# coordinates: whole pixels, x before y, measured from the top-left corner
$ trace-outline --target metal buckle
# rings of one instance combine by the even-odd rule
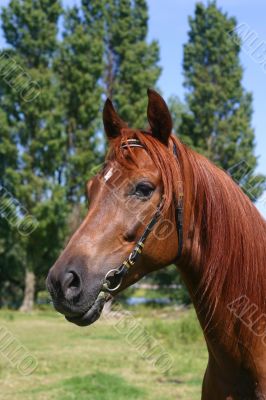
[[[121,143],[121,147],[127,149],[125,148],[134,147],[138,147],[143,148],[145,147],[141,144],[140,140],[136,139],[137,138],[133,138],[131,139],[127,139],[125,142]]]
[[[117,285],[114,287],[112,288],[108,285],[110,285],[110,280],[108,284],[108,277],[113,277],[118,273],[120,272],[117,268],[109,270],[107,273],[106,273],[103,285],[103,289],[109,291],[109,292],[113,292],[117,290],[121,285],[123,277],[122,273],[120,277],[119,276],[119,281]]]

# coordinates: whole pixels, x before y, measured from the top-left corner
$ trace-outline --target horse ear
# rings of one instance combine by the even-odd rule
[[[127,124],[121,119],[115,110],[113,106],[112,101],[108,98],[107,97],[103,110],[103,122],[105,131],[108,138],[109,139],[114,139],[114,138],[119,136],[122,128],[126,128]]]
[[[153,136],[159,140],[166,145],[168,144],[168,139],[171,134],[173,125],[172,124],[172,119],[168,108],[163,98],[155,91],[151,89],[147,89],[148,99],[148,104],[147,115]]]

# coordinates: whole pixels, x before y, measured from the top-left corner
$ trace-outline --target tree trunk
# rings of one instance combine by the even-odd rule
[[[23,302],[19,310],[22,312],[31,312],[33,309],[34,302],[35,286],[35,276],[34,272],[30,271],[31,270],[26,269],[25,282],[24,297]]]

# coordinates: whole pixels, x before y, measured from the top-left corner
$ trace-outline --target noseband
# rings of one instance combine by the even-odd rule
[[[146,227],[142,235],[134,248],[125,261],[117,268],[112,269],[108,271],[105,277],[104,282],[102,287],[102,291],[111,293],[117,290],[121,286],[123,279],[128,272],[131,267],[134,266],[143,251],[145,243],[149,235],[153,229],[155,225],[161,216],[161,212],[163,207],[164,200],[163,196],[152,218]],[[176,210],[176,219],[178,239],[178,253],[175,261],[181,256],[183,244],[183,190],[181,189],[178,200]],[[121,148],[137,147],[145,149],[145,148],[138,139],[128,139],[126,142],[121,144]],[[176,146],[174,142],[174,149],[173,149],[175,157],[178,157]]]

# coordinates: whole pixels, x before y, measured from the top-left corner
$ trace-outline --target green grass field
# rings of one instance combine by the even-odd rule
[[[7,359],[0,330],[0,377],[1,381],[0,400],[133,400],[137,399],[152,400],[156,399],[163,400],[177,399],[184,400],[200,400],[201,383],[207,360],[207,353],[201,332],[193,310],[183,312],[171,309],[157,309],[141,308],[132,313],[115,318],[102,318],[90,327],[80,328],[66,322],[63,317],[53,311],[37,311],[29,315],[23,315],[17,312],[0,311],[0,329],[7,330],[37,359],[38,365],[35,371],[27,376],[21,375],[17,367]],[[173,364],[166,372],[162,372],[164,365],[159,363],[161,359],[149,352],[153,347],[155,342],[158,346],[156,350],[172,357]],[[137,332],[139,337],[146,336],[145,345],[139,347],[136,342]]]

